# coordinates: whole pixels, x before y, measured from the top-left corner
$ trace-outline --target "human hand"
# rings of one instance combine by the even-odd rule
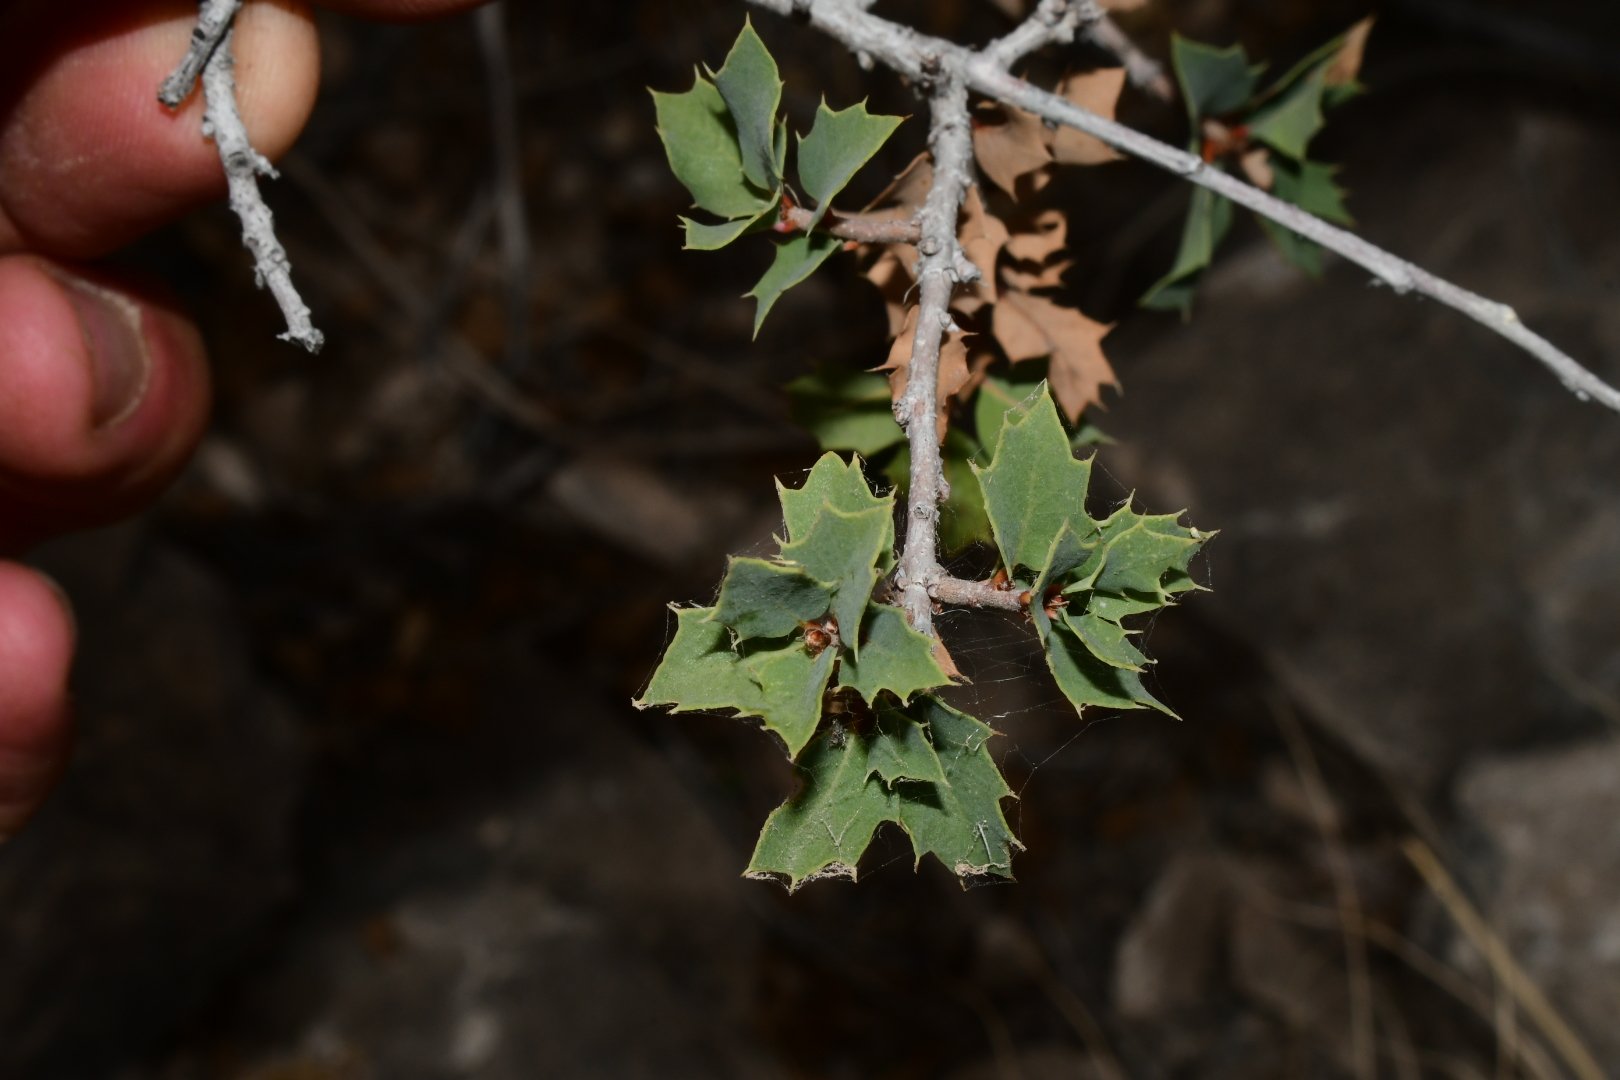
[[[63,767],[69,743],[68,677],[74,644],[73,621],[64,598],[41,574],[5,558],[61,532],[117,520],[150,502],[183,466],[206,424],[210,386],[203,344],[193,325],[160,293],[89,265],[144,232],[225,191],[215,146],[201,137],[199,95],[171,113],[156,101],[157,86],[184,53],[197,8],[192,0],[0,0],[0,317],[0,839],[16,830],[37,808]],[[239,104],[254,145],[273,160],[290,146],[314,105],[319,53],[309,7],[301,0],[258,0],[242,10],[235,37]],[[471,8],[482,0],[326,0],[325,6],[366,17],[407,19]]]

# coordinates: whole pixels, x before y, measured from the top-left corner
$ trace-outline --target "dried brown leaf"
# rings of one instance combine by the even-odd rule
[[[941,639],[936,636],[933,642],[932,649],[933,657],[946,677],[954,682],[967,682],[966,678],[962,674]]]
[[[1048,382],[1059,405],[1071,422],[1077,421],[1085,407],[1100,403],[1103,385],[1119,385],[1114,372],[1100,345],[1113,326],[1092,320],[1074,308],[1064,307],[1044,296],[1010,291],[1003,296],[994,311],[994,333],[1011,362],[1050,357]]]
[[[1275,180],[1275,173],[1270,161],[1270,150],[1260,145],[1245,152],[1239,159],[1241,169],[1250,182],[1263,190],[1271,190]]]
[[[909,245],[895,245],[884,249],[866,273],[867,278],[877,289],[884,302],[888,325],[888,334],[892,338],[901,333],[905,321],[907,296],[914,282],[914,277],[908,269],[903,253],[896,251],[897,247],[909,247]],[[915,248],[910,248],[913,268],[916,260]]]
[[[1074,104],[1109,120],[1115,119],[1118,100],[1125,83],[1126,71],[1122,68],[1108,68],[1065,78],[1058,86],[1058,93]],[[1050,146],[1053,159],[1062,164],[1091,165],[1120,159],[1121,155],[1095,137],[1062,125],[1052,132]]]
[[[1374,22],[1374,17],[1368,16],[1354,25],[1347,31],[1344,45],[1324,71],[1323,82],[1326,86],[1347,85],[1356,81],[1363,59],[1366,43]]]
[[[1013,107],[981,106],[974,114],[973,137],[975,155],[982,171],[993,183],[1016,200],[1018,178],[1041,169],[1053,159],[1045,141],[1045,124],[1033,114]]]
[[[1043,263],[1066,245],[1066,215],[1061,211],[1054,209],[1046,209],[1037,214],[1008,238],[1005,245],[1008,253],[1012,258],[1021,262]]]

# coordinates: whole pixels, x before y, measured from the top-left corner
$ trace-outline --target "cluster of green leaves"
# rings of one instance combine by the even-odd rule
[[[1297,63],[1282,76],[1261,89],[1265,64],[1251,64],[1241,46],[1219,49],[1173,35],[1172,65],[1191,124],[1190,151],[1196,154],[1206,150],[1206,120],[1233,135],[1232,154],[1259,148],[1270,193],[1326,220],[1346,225],[1353,224],[1335,179],[1336,166],[1308,159],[1308,145],[1325,124],[1324,111],[1344,103],[1362,90],[1353,78],[1343,76],[1335,66],[1355,30],[1332,40]],[[1199,280],[1231,225],[1234,211],[1230,201],[1202,187],[1195,186],[1175,262],[1170,271],[1143,296],[1143,306],[1189,313]],[[1259,222],[1287,259],[1315,277],[1321,271],[1319,246],[1271,220],[1257,215]],[[1213,167],[1227,168],[1231,158],[1225,151],[1211,161]]]
[[[785,181],[788,146],[787,121],[777,115],[783,86],[776,63],[749,22],[745,24],[720,69],[696,72],[692,90],[675,94],[653,91],[658,128],[672,171],[691,194],[694,206],[721,220],[710,223],[682,217],[687,249],[716,250],[744,235],[774,227],[785,198],[814,207],[809,226],[778,243],[772,264],[747,295],[756,299],[755,336],[779,296],[808,277],[841,245],[839,239],[815,228],[852,177],[885,143],[903,118],[869,114],[863,101],[838,112],[821,102],[809,134],[797,136],[796,170],[801,188],[793,193]]]
[[[931,638],[912,628],[899,608],[883,602],[880,585],[894,566],[894,496],[873,493],[860,463],[828,452],[798,489],[778,485],[786,534],[774,559],[732,557],[713,607],[676,610],[676,632],[637,707],[668,705],[678,712],[728,709],[758,718],[783,741],[805,781],[800,791],[769,816],[747,874],[786,880],[790,888],[819,877],[852,877],[879,824],[893,821],[910,837],[917,860],[930,853],[959,875],[1011,876],[1011,853],[1020,847],[999,805],[1011,792],[987,748],[993,729],[947,704],[935,693],[951,681]],[[1132,643],[1124,619],[1158,610],[1194,586],[1187,563],[1209,535],[1178,524],[1175,516],[1142,516],[1125,506],[1099,521],[1084,510],[1092,463],[1077,458],[1044,382],[1025,399],[979,422],[981,434],[994,429],[995,450],[987,465],[968,464],[983,517],[1010,577],[1008,588],[1030,593],[1029,612],[1058,685],[1077,710],[1092,706],[1165,709],[1142,685],[1147,659]]]
[[[794,420],[812,433],[824,449],[857,453],[903,496],[908,486],[910,457],[904,430],[894,418],[889,381],[881,374],[829,369],[798,378],[788,385]],[[945,552],[956,553],[993,539],[971,462],[990,458],[1005,414],[1036,391],[1046,377],[1044,361],[1028,361],[988,375],[973,394],[971,424],[953,421],[941,445],[942,459],[951,494],[940,512],[939,539]],[[1109,441],[1099,428],[1084,416],[1069,434],[1070,445],[1077,450]]]

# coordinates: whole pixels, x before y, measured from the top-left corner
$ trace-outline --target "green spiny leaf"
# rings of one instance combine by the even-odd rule
[[[770,813],[744,876],[760,878],[785,878],[790,892],[810,880],[829,877],[856,878],[858,863],[879,824],[891,816],[892,794],[880,778],[873,776],[872,737],[850,736],[840,728],[831,728],[810,743],[797,762],[806,782],[799,793]]]
[[[756,558],[731,557],[721,587],[718,602],[711,617],[718,623],[731,628],[740,642],[756,638],[780,638],[799,632],[803,622],[821,619],[829,609],[832,598],[831,586],[816,580],[799,568]]]
[[[1143,307],[1159,310],[1179,310],[1185,319],[1190,313],[1199,278],[1212,261],[1214,252],[1230,227],[1232,217],[1231,202],[1206,188],[1198,188],[1193,192],[1176,260],[1171,270],[1145,294],[1140,303]]]
[[[1323,72],[1319,67],[1258,112],[1249,121],[1248,126],[1251,137],[1270,146],[1279,153],[1295,160],[1304,160],[1308,143],[1322,127],[1325,120],[1322,110]]]
[[[705,223],[684,217],[680,218],[685,238],[683,250],[719,250],[745,234],[758,231],[768,226],[768,219],[777,204],[773,199],[754,217],[742,217],[718,223]]]
[[[862,472],[859,458],[846,463],[838,454],[828,452],[819,459],[800,488],[789,488],[777,482],[778,495],[781,502],[786,530],[791,542],[807,536],[824,504],[849,513],[857,513],[881,507],[888,516],[888,525],[878,567],[885,573],[892,567],[894,540],[893,517],[894,500],[892,495],[878,496],[872,492]]]
[[[1078,568],[1085,566],[1094,567],[1084,580],[1090,581],[1101,567],[1106,550],[1099,541],[1096,528],[1082,512],[1081,517],[1084,536],[1076,532],[1072,522],[1066,523],[1054,540],[1048,555],[1038,570],[1038,575],[1031,589],[1032,600],[1029,606],[1029,613],[1043,639],[1049,618],[1046,612],[1046,598],[1048,590]]]
[[[783,738],[789,758],[795,758],[815,732],[822,715],[823,697],[832,673],[835,657],[832,649],[827,649],[812,657],[798,637],[770,642],[749,642],[740,647],[742,662],[759,687],[760,703],[756,711],[767,728]]]
[[[698,75],[690,91],[675,94],[653,91],[658,130],[673,173],[692,195],[695,206],[726,219],[753,218],[770,208],[776,199],[768,190],[751,186],[743,170],[736,131],[718,88]]]
[[[1019,565],[1041,571],[1059,533],[1072,517],[1082,516],[1091,470],[1091,460],[1076,460],[1047,388],[1043,384],[1032,398],[1007,414],[991,464],[985,468],[973,467],[984,495],[984,504],[998,548],[1010,573]]]
[[[1044,380],[1044,372],[1034,373],[1042,364],[1023,363],[1014,367],[1013,372],[1006,376],[991,374],[986,377],[974,399],[974,424],[977,438],[991,457],[998,442],[1000,429],[1008,412],[1025,402],[1038,391]]]
[[[807,781],[799,793],[770,814],[746,874],[751,877],[786,878],[790,890],[818,877],[856,878],[858,862],[881,821],[897,821],[910,838],[918,859],[931,852],[960,876],[988,874],[1011,877],[1011,853],[1021,848],[999,806],[1011,793],[985,746],[993,730],[929,696],[904,709],[883,708],[871,733],[851,733],[839,726],[830,728],[810,743],[799,763]],[[941,777],[936,780],[910,779],[908,774],[932,767],[923,743],[917,741],[917,725],[924,725]]]
[[[756,338],[763,322],[774,304],[786,290],[803,281],[842,245],[839,239],[827,233],[804,233],[793,236],[776,246],[772,264],[761,279],[746,295],[757,299],[753,333]]]
[[[776,115],[783,85],[775,62],[748,20],[743,27],[720,70],[710,74],[734,121],[742,168],[747,179],[759,188],[774,192],[779,188],[781,177],[776,165],[775,138]]]
[[[1104,562],[1093,586],[1102,592],[1159,595],[1164,575],[1174,572],[1185,573],[1192,557],[1209,536],[1177,522],[1178,515],[1139,515],[1125,505],[1101,524],[1102,541],[1107,550]]]
[[[742,663],[725,626],[712,620],[713,608],[676,609],[677,629],[643,695],[633,703],[639,708],[672,704],[676,713],[730,708],[747,715],[759,715],[764,708],[764,695],[751,672]]]
[[[809,135],[799,137],[798,170],[804,193],[816,202],[810,229],[819,222],[830,207],[832,201],[861,167],[881,148],[902,121],[901,117],[869,114],[864,101],[840,111],[830,110],[823,99],[818,109]]]
[[[1174,713],[1147,692],[1137,671],[1112,666],[1096,658],[1064,619],[1052,623],[1044,642],[1049,667],[1059,688],[1079,713],[1093,705],[1124,709],[1153,708],[1174,717]]]
[[[830,611],[837,622],[845,645],[854,655],[858,650],[858,630],[870,596],[879,577],[878,560],[892,545],[893,520],[891,508],[880,506],[857,512],[844,512],[825,500],[811,526],[802,536],[783,547],[781,558],[798,566],[817,581],[830,586],[832,594]]]
[[[1227,116],[1241,108],[1254,94],[1258,75],[1264,66],[1251,67],[1241,46],[1219,49],[1178,36],[1172,35],[1172,64],[1191,120],[1195,129],[1202,118]]]
[[[1107,620],[1117,622],[1129,616],[1157,610],[1164,606],[1164,600],[1158,594],[1139,594],[1092,592],[1086,609]]]
[[[985,746],[995,733],[987,724],[951,708],[932,696],[923,696],[908,709],[909,714],[928,725],[932,743],[944,771],[944,782],[931,784],[902,782],[895,785],[899,822],[910,837],[918,860],[930,853],[960,877],[989,874],[1010,878],[1012,853],[1022,848],[1001,811],[1001,800],[1013,794]]]
[[[1128,630],[1089,611],[1078,615],[1064,612],[1063,623],[1086,647],[1095,658],[1110,666],[1140,672],[1147,665],[1147,659],[1128,639]]]
[[[879,692],[888,691],[904,702],[918,691],[948,684],[948,678],[935,659],[932,638],[911,627],[900,608],[872,603],[860,628],[864,646],[858,657],[852,653],[841,660],[837,685],[856,691],[869,703],[876,705]]]
[[[873,741],[868,761],[873,772],[892,788],[895,783],[903,780],[942,783],[947,780],[939,758],[929,738],[926,728],[903,709],[886,705],[876,708],[875,719],[878,735]]]

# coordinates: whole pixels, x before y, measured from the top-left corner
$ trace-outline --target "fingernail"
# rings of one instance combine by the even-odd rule
[[[58,274],[76,314],[91,362],[93,379],[92,423],[97,428],[111,427],[132,414],[144,398],[150,376],[150,365],[139,306],[126,297],[69,274]]]

